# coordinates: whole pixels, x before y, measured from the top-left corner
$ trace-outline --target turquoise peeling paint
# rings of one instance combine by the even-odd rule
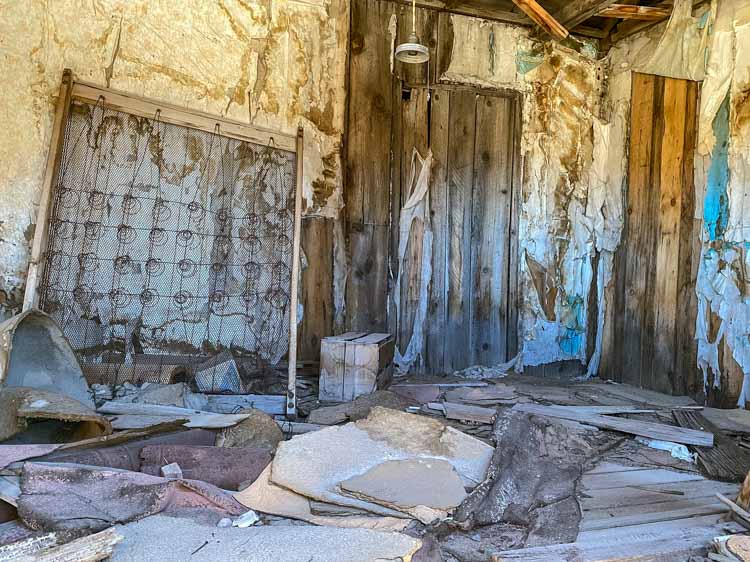
[[[559,345],[562,350],[567,354],[571,356],[575,356],[579,353],[582,343],[584,330],[583,325],[583,299],[577,295],[572,297],[566,297],[563,303],[564,311],[563,315],[567,317],[563,334],[560,338]]]
[[[727,96],[720,107],[714,119],[712,128],[716,140],[708,173],[706,193],[704,204],[704,224],[711,240],[721,239],[726,231],[729,213],[727,192],[729,181],[728,151],[729,147],[729,96]]]
[[[542,54],[532,51],[526,51],[518,50],[516,57],[516,67],[518,73],[524,75],[540,65],[545,60]]]

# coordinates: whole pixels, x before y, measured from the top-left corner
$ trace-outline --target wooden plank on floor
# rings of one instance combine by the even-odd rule
[[[693,517],[671,521],[649,523],[620,527],[579,532],[577,542],[596,544],[604,544],[608,541],[623,539],[635,542],[660,538],[665,539],[671,536],[680,536],[682,532],[691,528],[705,528],[720,525],[723,521],[724,513],[719,513]]]
[[[735,484],[719,482],[708,480],[676,482],[666,484],[658,484],[639,487],[630,487],[596,490],[588,492],[581,491],[579,499],[583,510],[605,509],[615,507],[623,507],[635,505],[643,505],[668,501],[686,500],[698,498],[714,497],[716,493],[722,493],[730,496],[738,493],[739,487]]]
[[[695,447],[698,457],[698,463],[710,478],[730,482],[742,482],[750,469],[750,451],[738,446],[733,439],[729,438],[717,427],[703,416],[700,412],[689,410],[673,410],[673,415],[678,424],[683,427],[708,431],[714,434],[715,442],[714,447],[709,448],[701,447]]]
[[[448,419],[452,419],[483,424],[491,424],[496,416],[496,410],[492,408],[487,408],[479,406],[455,403],[451,402],[442,402],[444,408],[445,414]]]
[[[710,433],[658,423],[595,414],[581,413],[559,406],[543,406],[535,404],[518,404],[513,408],[517,411],[571,420],[602,428],[660,440],[690,445],[713,446],[713,435]]]
[[[740,532],[744,529],[736,523],[716,524],[705,524],[701,526],[677,529],[673,527],[665,529],[670,534],[662,534],[659,526],[668,524],[660,523],[648,530],[640,530],[630,534],[622,534],[618,536],[604,537],[597,542],[587,541],[541,547],[535,547],[494,553],[492,559],[496,562],[569,562],[573,561],[598,562],[673,562],[686,560],[693,555],[704,555],[710,542],[715,536]]]
[[[474,171],[475,109],[477,94],[471,91],[453,90],[450,94],[448,166],[448,276],[447,324],[444,336],[446,341],[445,356],[445,371],[450,372],[470,366],[472,333],[470,328],[471,294],[471,245],[472,191]]]
[[[642,505],[631,506],[623,513],[614,513],[610,510],[598,510],[594,513],[584,513],[580,526],[580,531],[590,531],[618,527],[622,527],[682,519],[714,514],[726,513],[727,509],[722,503],[714,498],[709,497],[701,499],[678,502],[667,502],[663,504],[649,504],[648,507],[658,506],[658,509],[645,509]]]
[[[514,104],[511,98],[478,96],[476,106],[476,135],[474,155],[474,179],[472,203],[472,258],[471,263],[472,295],[471,302],[472,364],[493,365],[505,361],[507,356],[507,322],[511,209],[513,173],[513,136]]]
[[[605,461],[599,463],[592,469],[586,472],[585,475],[595,474],[599,474],[634,471],[649,470],[653,467],[635,466],[628,466]]]
[[[645,486],[657,484],[664,484],[689,481],[704,480],[704,477],[699,474],[679,472],[665,469],[653,469],[600,474],[584,474],[581,480],[581,487],[586,492],[592,490],[618,488],[628,486]]]
[[[447,291],[448,217],[448,194],[447,167],[449,136],[449,110],[450,96],[449,91],[432,91],[430,118],[430,143],[434,161],[432,173],[432,184],[430,190],[430,205],[433,234],[432,265],[432,274],[426,324],[427,341],[426,352],[428,372],[434,374],[443,372],[447,313]],[[440,13],[441,20],[447,14]]]

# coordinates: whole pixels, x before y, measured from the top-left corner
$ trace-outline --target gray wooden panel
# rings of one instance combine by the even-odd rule
[[[471,356],[471,282],[471,235],[472,197],[474,166],[475,110],[477,94],[471,91],[454,90],[450,93],[449,140],[447,167],[448,191],[448,288],[445,360],[444,368],[448,372],[468,366]]]
[[[395,240],[393,273],[396,274],[396,266],[400,265],[403,269],[401,273],[401,311],[399,322],[398,344],[401,350],[405,351],[412,334],[415,316],[419,303],[421,283],[422,256],[424,225],[421,220],[413,221],[403,264],[398,264],[398,248],[400,232],[396,221],[393,227],[393,236]],[[424,158],[428,149],[428,89],[413,89],[408,97],[401,102],[401,136],[402,134],[400,165],[400,208],[408,198],[412,187],[409,183],[411,172],[412,151],[415,147]],[[394,199],[396,196],[396,186],[394,185]]]
[[[433,236],[432,276],[426,324],[426,356],[427,370],[432,373],[439,373],[443,370],[447,312],[447,264],[448,194],[447,165],[449,138],[449,118],[450,94],[446,91],[433,91],[431,101],[430,142],[434,160],[430,190],[430,205]]]
[[[513,158],[513,103],[512,99],[479,96],[476,105],[476,134],[474,156],[474,173],[472,225],[472,319],[472,364],[492,365],[506,360],[507,351],[506,347],[509,268],[509,239],[511,215]]]
[[[346,143],[346,179],[344,183],[345,213],[350,244],[351,271],[346,286],[347,327],[369,331],[385,329],[387,313],[387,265],[389,253],[390,195],[390,149],[392,118],[392,81],[389,55],[392,43],[387,26],[395,9],[394,4],[377,0],[357,0],[352,3],[350,41],[348,128]]]

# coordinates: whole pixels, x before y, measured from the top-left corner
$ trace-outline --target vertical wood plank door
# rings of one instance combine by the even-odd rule
[[[492,365],[505,361],[515,353],[516,317],[515,260],[512,255],[517,249],[515,214],[519,166],[518,141],[520,135],[517,99],[485,94],[466,89],[436,89],[431,91],[415,89],[402,100],[400,133],[394,153],[401,154],[400,199],[405,201],[407,156],[415,145],[421,152],[426,140],[434,159],[430,189],[430,225],[433,233],[432,270],[425,327],[425,345],[422,364],[415,367],[416,372],[447,373],[473,365]],[[402,308],[397,340],[403,346],[410,338],[417,301],[402,286]],[[418,270],[420,256],[407,253],[403,272]],[[393,229],[397,236],[397,220]],[[427,119],[419,118],[426,111]]]
[[[621,372],[613,373],[616,380],[667,393],[682,394],[695,392],[698,379],[693,338],[696,314],[694,263],[694,240],[700,234],[694,218],[693,152],[695,147],[696,111],[698,100],[698,82],[634,73],[631,96],[631,134],[625,227],[617,276],[622,276],[617,303],[623,309],[616,312],[623,320],[616,325],[615,345],[621,345]]]

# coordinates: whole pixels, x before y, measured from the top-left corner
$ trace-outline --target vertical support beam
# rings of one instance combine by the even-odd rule
[[[64,69],[62,77],[62,81],[56,106],[45,172],[36,223],[35,234],[32,246],[30,262],[28,268],[23,307],[24,311],[38,306],[38,295],[37,291],[43,266],[43,255],[47,246],[48,236],[47,222],[51,211],[53,187],[61,162],[65,128],[68,119],[73,81],[73,75],[71,69]]]
[[[290,308],[289,315],[290,327],[288,361],[288,376],[286,412],[288,418],[296,418],[297,413],[296,400],[296,370],[297,348],[297,314],[299,273],[301,219],[303,168],[304,130],[300,125],[297,132],[296,147],[296,175],[293,248],[292,253],[292,263],[290,297]]]

